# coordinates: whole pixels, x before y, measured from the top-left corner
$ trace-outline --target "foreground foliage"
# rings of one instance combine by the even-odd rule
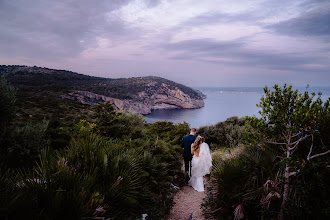
[[[273,173],[274,162],[276,161],[277,152],[270,148],[261,148],[255,145],[253,146],[245,146],[235,153],[224,157],[219,157],[214,159],[211,174],[211,182],[208,193],[203,205],[210,207],[214,215],[221,219],[228,219],[228,217],[233,216],[237,219],[241,219],[245,217],[252,219],[258,219],[262,216],[267,217],[266,219],[274,218],[277,215],[271,212],[277,207],[270,207],[270,202],[275,199],[278,199],[273,187],[275,183],[269,180],[278,180],[278,174]],[[264,214],[265,210],[269,210],[265,216]],[[264,185],[267,181],[269,182],[265,185]]]
[[[140,219],[142,214],[147,213],[149,219],[163,219],[171,207],[176,186],[183,184],[184,176],[181,170],[181,149],[177,141],[190,130],[187,124],[174,124],[170,122],[160,122],[153,125],[147,124],[143,117],[123,111],[114,111],[109,103],[97,105],[89,115],[78,115],[85,118],[74,124],[54,120],[37,123],[33,121],[27,123],[23,126],[17,125],[14,120],[7,124],[8,136],[1,143],[2,160],[0,168],[0,219],[74,219],[103,217],[121,219]]]
[[[216,159],[212,172],[213,184],[209,195],[206,199],[206,203],[220,219],[230,215],[237,219],[251,218],[256,219],[322,219],[330,217],[330,211],[329,166],[330,160],[329,137],[330,116],[329,99],[324,104],[321,98],[321,92],[316,99],[314,92],[310,95],[307,91],[302,94],[297,91],[293,91],[291,86],[280,87],[275,85],[273,89],[264,88],[265,94],[259,103],[261,118],[247,117],[246,135],[243,142],[246,143],[237,154],[226,159]]]
[[[71,219],[88,218],[100,216],[123,219],[134,219],[140,217],[144,213],[148,213],[150,219],[159,219],[163,218],[171,206],[175,190],[174,185],[181,185],[183,178],[181,167],[181,147],[169,144],[162,140],[147,139],[143,140],[137,139],[133,141],[117,140],[107,138],[91,131],[82,129],[81,133],[72,138],[67,148],[55,151],[44,149],[40,162],[31,170],[26,170],[18,173],[14,172],[10,174],[3,173],[4,194],[1,198],[2,202],[11,201],[11,209],[2,210],[1,216],[12,218],[63,219]],[[24,201],[28,204],[29,210],[22,209],[18,214],[12,207],[20,205],[21,199],[16,198],[28,198]]]

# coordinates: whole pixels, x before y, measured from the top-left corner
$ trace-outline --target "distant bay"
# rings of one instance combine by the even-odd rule
[[[230,117],[234,116],[243,117],[248,115],[251,116],[255,115],[258,117],[260,116],[258,112],[261,109],[256,106],[263,94],[263,88],[255,87],[199,87],[201,88],[196,88],[204,93],[208,97],[204,100],[205,104],[204,108],[196,109],[171,109],[153,110],[151,114],[145,116],[145,118],[148,123],[152,123],[158,121],[171,121],[175,123],[180,123],[185,122],[189,123],[191,127],[198,127],[206,125],[212,125],[225,120]],[[309,87],[308,91],[317,93],[322,91],[322,100],[325,100],[330,97],[330,87]],[[298,89],[302,93],[307,89],[299,86],[293,89]]]

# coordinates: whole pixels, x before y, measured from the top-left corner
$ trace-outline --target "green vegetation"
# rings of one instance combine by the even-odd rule
[[[215,159],[212,173],[213,181],[204,205],[211,209],[219,219],[226,219],[231,215],[236,219],[320,219],[326,219],[330,217],[329,163],[330,162],[329,137],[330,114],[329,99],[324,104],[321,99],[321,92],[316,99],[314,94],[309,95],[307,91],[302,94],[297,91],[293,91],[291,86],[280,87],[275,84],[273,92],[265,87],[265,94],[259,103],[261,118],[251,117],[246,118],[247,123],[243,140],[244,145],[240,146],[236,153],[220,157]]]
[[[25,218],[32,219],[75,219],[101,217],[124,219],[139,219],[143,213],[148,213],[149,219],[163,219],[170,209],[175,191],[175,187],[183,184],[184,176],[181,170],[182,165],[181,158],[182,149],[179,144],[181,137],[189,132],[188,124],[174,124],[170,122],[160,122],[153,124],[147,124],[142,116],[122,111],[115,111],[109,102],[82,111],[65,110],[72,113],[70,117],[63,115],[66,120],[59,119],[57,114],[48,114],[46,120],[34,117],[10,116],[12,112],[7,112],[8,116],[6,124],[7,135],[1,141],[0,195],[1,199],[0,219],[9,219]],[[15,100],[15,90],[11,89],[7,98]],[[4,79],[0,89],[12,88]],[[21,107],[12,100],[9,107],[18,109]],[[53,106],[53,111],[61,110],[62,106]],[[25,105],[26,111],[31,111]]]
[[[271,201],[278,198],[276,193],[273,194],[273,182],[267,182],[269,178],[274,179],[277,177],[272,171],[277,155],[275,150],[270,148],[261,148],[256,145],[244,147],[234,154],[226,158],[220,157],[215,158],[213,162],[211,184],[204,205],[212,209],[211,210],[216,211],[216,216],[220,219],[227,219],[232,216],[237,219],[243,219],[247,218],[252,219],[276,219],[277,215],[276,211],[276,207]],[[268,194],[271,196],[264,196]]]
[[[226,121],[217,123],[217,124],[209,126],[203,126],[198,129],[198,134],[203,135],[201,136],[205,137],[206,141],[210,145],[211,149],[228,148],[234,148],[243,144],[244,139],[246,122],[244,118],[239,118],[235,116],[227,119]]]
[[[115,111],[111,103],[103,103],[92,107],[70,100],[63,100],[55,95],[68,89],[67,79],[74,77],[73,86],[77,88],[89,81],[94,83],[101,78],[89,78],[79,74],[34,67],[32,73],[22,67],[9,66],[1,66],[1,73],[5,75],[0,81],[0,112],[1,134],[0,145],[0,219],[95,219],[99,217],[114,219],[141,219],[142,214],[147,213],[149,219],[164,219],[172,206],[176,186],[182,186],[184,182],[180,142],[182,137],[190,132],[187,123],[175,124],[165,121],[148,124],[143,117],[126,111]],[[261,118],[251,117],[241,118],[233,117],[211,126],[203,126],[198,131],[210,145],[214,155],[213,166],[210,178],[210,184],[203,204],[206,214],[222,219],[330,219],[330,176],[330,107],[329,100],[323,103],[320,95],[293,91],[291,86],[280,87],[275,85],[273,90],[264,89],[265,94],[259,103]],[[148,78],[137,78],[133,80],[118,79],[117,83],[122,86],[122,92],[133,82],[143,87]],[[17,90],[9,82],[19,86]],[[43,87],[38,88],[37,83],[42,83]],[[90,84],[97,88],[101,84]]]

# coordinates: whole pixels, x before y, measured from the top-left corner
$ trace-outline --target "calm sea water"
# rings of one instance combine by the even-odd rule
[[[257,117],[261,115],[257,112],[261,109],[256,106],[263,94],[263,88],[247,87],[231,87],[219,88],[203,87],[201,88],[196,88],[203,92],[208,97],[204,100],[205,104],[204,108],[194,109],[169,109],[155,110],[150,114],[145,116],[147,122],[152,123],[158,121],[171,121],[175,123],[180,123],[185,122],[189,123],[191,127],[198,127],[206,125],[212,125],[218,122],[223,121],[232,116],[236,116],[241,117],[249,115],[250,116],[256,115]],[[322,99],[325,100],[330,97],[330,87],[314,87],[307,90],[310,92],[322,92]],[[295,88],[301,92],[305,92],[305,88]]]

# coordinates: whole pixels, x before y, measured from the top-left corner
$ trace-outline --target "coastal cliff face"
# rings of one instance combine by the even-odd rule
[[[152,76],[144,77],[121,78],[115,79],[90,76],[64,70],[58,70],[38,67],[18,66],[8,66],[0,65],[0,76],[2,75],[17,88],[20,94],[29,96],[54,98],[55,97],[65,99],[76,100],[84,104],[93,105],[102,102],[110,101],[116,110],[126,110],[142,114],[149,114],[152,110],[159,109],[190,108],[199,108],[204,106],[205,95],[199,91],[175,82],[159,77]]]
[[[97,104],[101,102],[109,102],[113,105],[115,110],[126,110],[134,112],[141,114],[149,114],[151,111],[147,106],[142,103],[130,100],[122,100],[102,95],[87,91],[76,91],[60,96],[64,99],[76,100],[84,104],[92,105]]]
[[[66,99],[76,100],[84,104],[94,105],[100,102],[109,102],[113,105],[116,110],[126,110],[134,112],[141,114],[150,114],[152,110],[161,109],[172,109],[185,108],[190,109],[204,107],[203,95],[197,98],[193,98],[188,94],[176,87],[172,88],[168,85],[164,83],[161,84],[161,86],[157,86],[156,83],[151,83],[146,86],[146,90],[138,93],[135,100],[123,100],[102,95],[98,94],[88,91],[76,91],[60,96]]]

